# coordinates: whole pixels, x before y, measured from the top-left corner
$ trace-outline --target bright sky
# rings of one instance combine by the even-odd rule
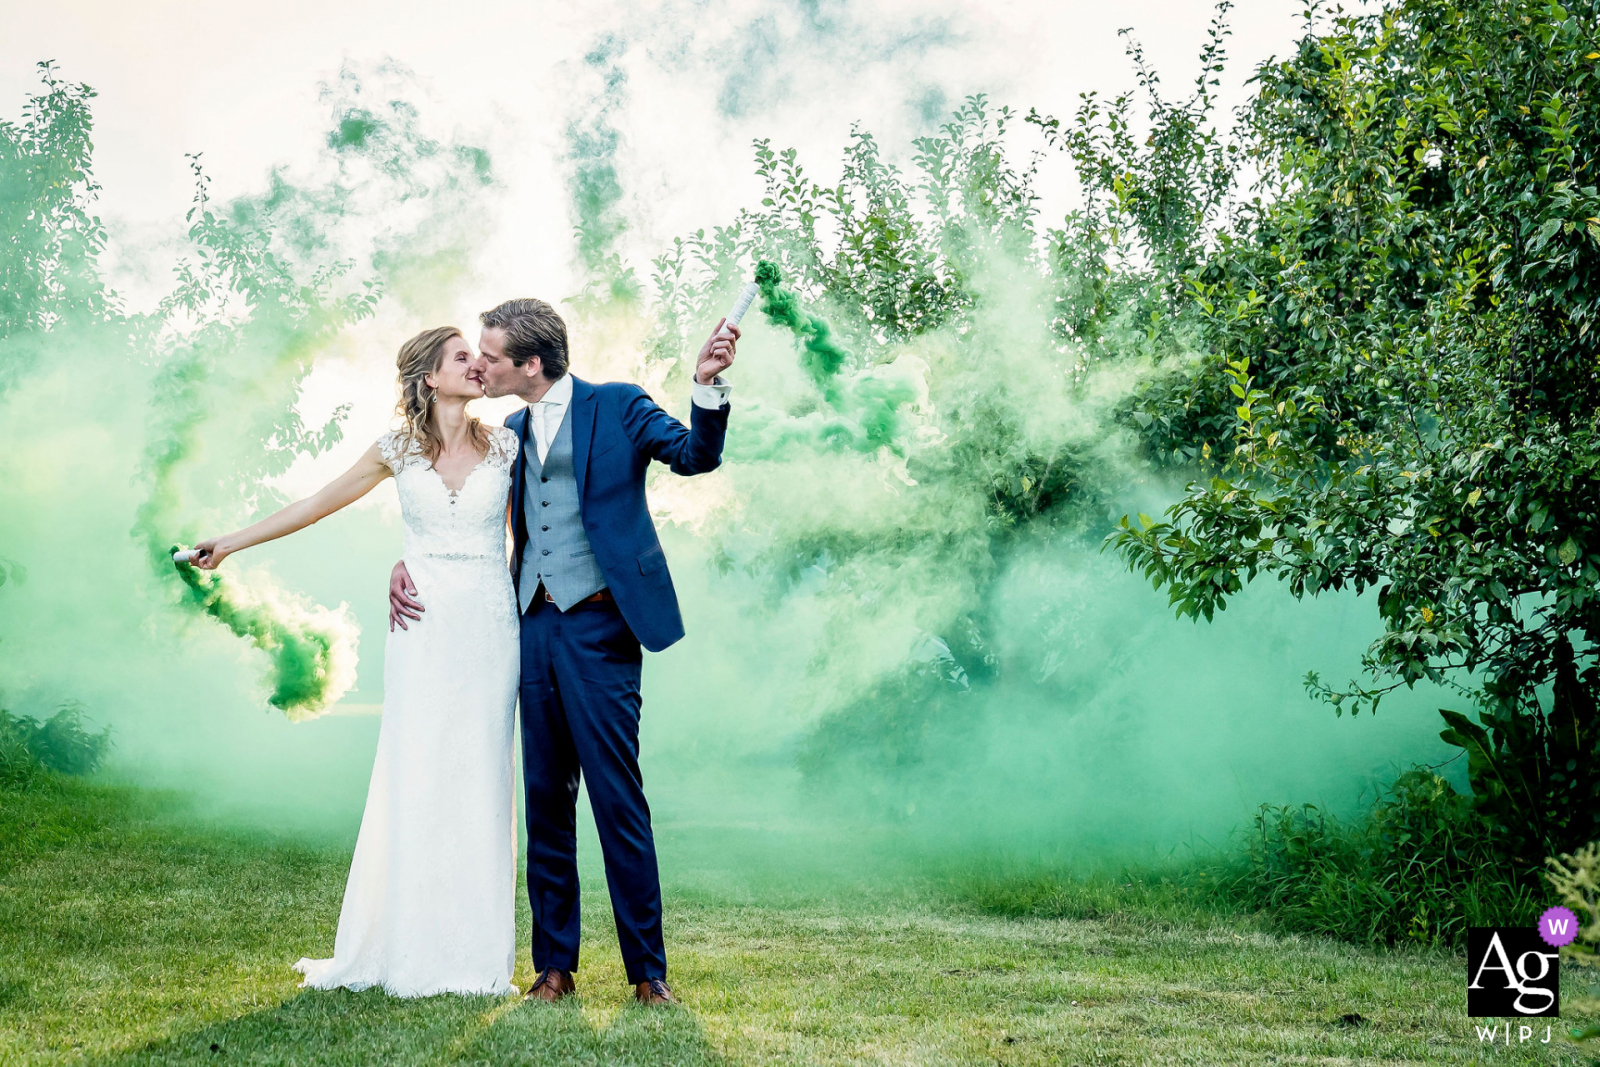
[[[1112,95],[1135,84],[1117,29],[1131,26],[1172,97],[1187,94],[1213,7],[1202,0],[1057,0],[1053,2],[898,0],[853,5],[824,0],[761,4],[740,0],[672,0],[662,3],[459,0],[446,4],[396,0],[281,0],[270,5],[164,0],[39,4],[0,0],[0,116],[14,118],[37,83],[34,63],[53,58],[65,78],[96,87],[96,174],[103,187],[100,210],[125,248],[141,246],[149,235],[176,233],[192,189],[186,152],[202,152],[218,199],[260,187],[271,166],[310,159],[327,122],[317,89],[348,61],[367,64],[390,58],[414,70],[430,96],[429,120],[487,138],[506,191],[479,262],[486,289],[461,316],[510,295],[573,293],[571,230],[559,161],[565,124],[594,90],[580,59],[605,34],[624,41],[630,105],[612,120],[625,137],[621,160],[634,226],[629,245],[639,267],[673,237],[725,222],[760,196],[749,145],[759,135],[799,149],[811,172],[832,180],[853,122],[875,131],[889,152],[905,156],[910,138],[930,129],[968,93],[985,92],[994,102],[1068,117],[1084,90]],[[1294,0],[1241,0],[1235,6],[1224,97],[1231,105],[1243,99],[1242,80],[1260,59],[1287,51],[1301,23]],[[319,369],[307,402],[315,410],[355,391],[375,394],[351,416],[351,443],[365,439],[387,409],[390,351],[356,365]],[[1042,185],[1046,219],[1065,208],[1067,166],[1054,165]]]
[[[324,117],[316,89],[346,61],[392,58],[417,71],[447,116],[469,128],[492,127],[525,175],[528,193],[557,189],[554,157],[571,103],[574,66],[602,34],[625,41],[633,107],[623,121],[655,225],[664,235],[730,215],[751,191],[749,139],[761,135],[798,146],[819,168],[835,164],[852,122],[859,120],[894,145],[924,125],[923,112],[977,91],[1021,109],[1070,114],[1080,91],[1117,92],[1134,82],[1117,29],[1131,26],[1175,96],[1188,86],[1212,7],[1203,0],[1155,0],[951,3],[947,0],[890,0],[874,4],[701,2],[652,4],[381,0],[282,0],[271,5],[157,0],[138,3],[25,4],[7,0],[0,42],[0,113],[12,117],[36,82],[33,63],[54,58],[68,79],[87,81],[98,90],[97,165],[109,217],[163,221],[184,209],[191,189],[184,152],[204,152],[220,196],[258,185],[269,166],[309,155]],[[1232,14],[1232,84],[1260,58],[1285,51],[1299,21],[1294,0],[1240,0]]]

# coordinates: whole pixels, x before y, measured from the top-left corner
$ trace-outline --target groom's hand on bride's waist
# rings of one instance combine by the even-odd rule
[[[417,590],[402,559],[396,563],[391,573],[389,592],[390,613],[389,618],[391,633],[397,623],[403,631],[407,629],[406,619],[419,620],[424,609],[420,601],[416,599]]]

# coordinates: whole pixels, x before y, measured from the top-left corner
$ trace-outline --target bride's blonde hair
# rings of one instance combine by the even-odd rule
[[[401,345],[397,359],[400,398],[395,410],[403,421],[402,433],[418,445],[429,462],[436,460],[444,445],[435,424],[432,408],[435,391],[426,384],[425,377],[439,370],[442,364],[445,343],[452,338],[463,336],[459,329],[452,327],[440,327],[425,330]],[[472,442],[480,455],[486,455],[489,447],[488,433],[476,417],[468,417],[468,429]]]

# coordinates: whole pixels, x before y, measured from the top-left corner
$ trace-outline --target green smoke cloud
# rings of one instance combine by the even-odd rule
[[[851,354],[836,343],[827,320],[805,309],[799,296],[781,285],[781,272],[775,263],[761,259],[753,275],[762,295],[762,311],[769,323],[791,332],[798,346],[800,366],[818,389],[816,408],[800,414],[785,414],[757,397],[747,412],[742,407],[740,431],[729,441],[728,452],[735,461],[772,459],[786,453],[846,451],[871,454],[883,450],[898,457],[905,456],[912,424],[905,413],[926,399],[925,365],[915,359],[850,370]]]
[[[686,353],[755,268],[768,330],[750,323],[741,342],[725,464],[699,498],[662,477],[651,491],[690,502],[663,510],[684,525],[665,534],[676,577],[700,558],[711,565],[704,582],[680,576],[691,626],[711,629],[719,655],[695,657],[708,696],[649,739],[683,796],[721,778],[747,813],[771,792],[779,767],[814,824],[828,817],[896,832],[894,851],[1014,850],[1082,865],[1111,858],[1148,860],[1185,842],[1220,841],[1260,803],[1319,800],[1341,808],[1399,763],[1442,753],[1425,720],[1395,716],[1354,729],[1324,717],[1298,686],[1307,666],[1358,659],[1371,604],[1352,598],[1303,607],[1272,590],[1255,591],[1234,617],[1203,629],[1179,622],[1099,548],[1118,513],[1159,510],[1186,474],[1151,468],[1118,408],[1140,378],[1191,356],[1183,332],[1152,325],[1138,306],[1087,306],[1108,297],[1070,271],[1073,234],[1035,229],[1031,170],[1012,167],[1001,145],[1008,114],[974,97],[935,136],[917,140],[914,174],[901,173],[866,132],[854,136],[838,184],[811,178],[793,153],[756,143],[764,206],[682,239],[656,261],[655,352]],[[774,825],[794,825],[792,815],[767,812]]]
[[[268,655],[271,665],[269,703],[297,722],[325,710],[348,692],[355,680],[355,639],[358,633],[345,613],[280,599],[276,589],[253,589],[230,581],[225,575],[204,572],[190,564],[181,562],[173,564],[187,591],[181,602],[215,619]]]
[[[0,685],[10,706],[26,714],[76,697],[91,718],[115,725],[121,744],[111,770],[166,784],[178,782],[270,821],[288,809],[340,810],[328,797],[360,796],[373,722],[340,718],[310,735],[291,725],[337,705],[359,676],[381,678],[381,655],[358,666],[360,632],[346,583],[330,582],[328,560],[367,560],[375,600],[386,564],[338,545],[339,533],[357,530],[393,562],[398,540],[372,509],[345,513],[294,539],[235,557],[215,575],[173,565],[172,546],[242,525],[286,502],[273,483],[293,465],[339,444],[346,407],[313,421],[301,408],[304,383],[321,358],[365,347],[390,352],[423,321],[439,322],[463,276],[493,175],[486,150],[425,131],[408,74],[388,64],[359,71],[347,70],[323,90],[331,121],[316,163],[300,171],[275,170],[260,191],[218,202],[196,157],[195,198],[184,226],[154,248],[176,262],[173,279],[147,308],[130,308],[98,260],[106,238],[93,209],[91,89],[62,82],[51,69],[20,124],[0,124],[5,181],[42,176],[0,208],[20,239],[0,251],[0,555],[40,579],[0,586]],[[284,758],[352,760],[286,790]],[[283,711],[283,718],[248,714],[264,705]]]
[[[228,230],[205,200],[204,174],[197,169],[200,187],[191,216],[190,237],[206,255],[205,270],[190,274],[184,286],[164,303],[168,315],[174,305],[201,309],[221,303],[225,290],[251,286],[261,293],[278,289],[277,313],[290,308],[291,319],[271,324],[241,319],[207,323],[176,347],[160,352],[143,466],[148,493],[136,513],[131,533],[142,541],[155,576],[170,587],[174,577],[181,583],[172,601],[181,609],[216,620],[267,656],[267,702],[296,721],[319,714],[338,701],[354,685],[359,627],[344,605],[332,611],[291,593],[259,569],[247,580],[202,572],[187,563],[174,564],[170,539],[177,532],[196,535],[194,520],[184,512],[195,503],[185,492],[183,474],[197,459],[218,416],[218,386],[235,378],[229,365],[248,360],[253,388],[287,384],[293,394],[308,367],[307,349],[340,328],[369,315],[371,298],[327,310],[299,291],[297,308],[285,291],[292,282],[288,269],[277,267],[281,277],[239,258],[236,241],[253,252],[249,237]],[[319,428],[303,427],[292,410],[264,416],[268,434],[262,452],[314,453],[338,440],[337,418]],[[248,492],[250,473],[274,469],[255,458],[240,456],[240,465],[227,473],[228,482]]]
[[[762,310],[770,322],[790,330],[802,344],[802,365],[819,386],[826,387],[848,360],[848,353],[833,341],[831,328],[822,317],[808,314],[801,308],[798,296],[780,285],[781,273],[776,264],[762,259],[757,265],[754,276],[763,297]]]
[[[692,354],[757,262],[775,265],[765,301],[779,321],[751,322],[732,373],[735,409],[722,470],[695,480],[654,473],[650,488],[691,636],[648,662],[642,748],[670,878],[698,839],[710,871],[835,864],[842,827],[877,846],[872,871],[899,856],[978,849],[1093,856],[1163,853],[1196,836],[1221,837],[1262,801],[1349,800],[1394,761],[1439,753],[1427,718],[1334,722],[1305,700],[1297,681],[1308,667],[1333,672],[1358,657],[1371,605],[1349,597],[1304,607],[1255,589],[1211,628],[1180,623],[1098,547],[1112,514],[1157,510],[1179,487],[1142,460],[1116,413],[1133,382],[1188,354],[1182,336],[1146,330],[1134,307],[1083,305],[1108,290],[1063,271],[1051,243],[1074,238],[1032,229],[1028,175],[1007,165],[991,108],[969,101],[938,136],[911,146],[907,173],[865,132],[851,138],[838,182],[814,182],[791,155],[758,145],[757,166],[772,203],[675,242],[656,259],[648,293],[615,290],[625,219],[619,135],[569,140],[568,170],[586,298],[572,335],[577,374],[645,381],[657,399],[686,418]],[[59,257],[7,267],[8,277],[57,278],[75,303],[50,305],[0,339],[9,388],[0,398],[0,555],[28,567],[30,582],[0,587],[0,678],[20,713],[74,695],[117,725],[123,772],[205,791],[258,821],[315,806],[353,833],[370,764],[374,720],[335,715],[291,727],[277,715],[245,715],[278,688],[271,658],[215,621],[164,555],[172,543],[229,528],[280,503],[271,483],[295,461],[337,444],[341,422],[301,415],[302,384],[317,362],[358,342],[385,350],[450,309],[477,232],[463,218],[494,219],[487,152],[426,135],[404,92],[351,76],[330,87],[330,125],[307,140],[323,153],[313,172],[276,172],[259,194],[197,206],[176,291],[147,319],[117,311],[74,228],[61,227]],[[356,509],[260,555],[256,568],[227,576],[257,594],[274,575],[325,604],[349,599],[369,634],[382,632],[382,577],[400,549],[392,520]],[[621,130],[621,50],[583,68],[602,88],[578,102]],[[361,699],[373,703],[379,649],[367,641],[358,670]],[[92,353],[90,391],[81,368],[39,358],[46,349]],[[600,130],[580,111],[570,129]]]
[[[566,125],[568,175],[578,266],[585,286],[575,303],[591,309],[612,304],[631,304],[639,295],[639,282],[623,261],[617,246],[629,226],[621,206],[623,191],[616,160],[622,137],[613,120],[628,104],[626,73],[620,62],[626,51],[626,41],[609,33],[598,39],[584,57],[584,75],[599,82],[593,94]]]

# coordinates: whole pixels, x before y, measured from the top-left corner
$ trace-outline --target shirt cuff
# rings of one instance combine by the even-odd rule
[[[710,385],[701,384],[696,380],[692,381],[692,401],[695,406],[714,410],[726,406],[731,384],[724,381],[719,374]]]

